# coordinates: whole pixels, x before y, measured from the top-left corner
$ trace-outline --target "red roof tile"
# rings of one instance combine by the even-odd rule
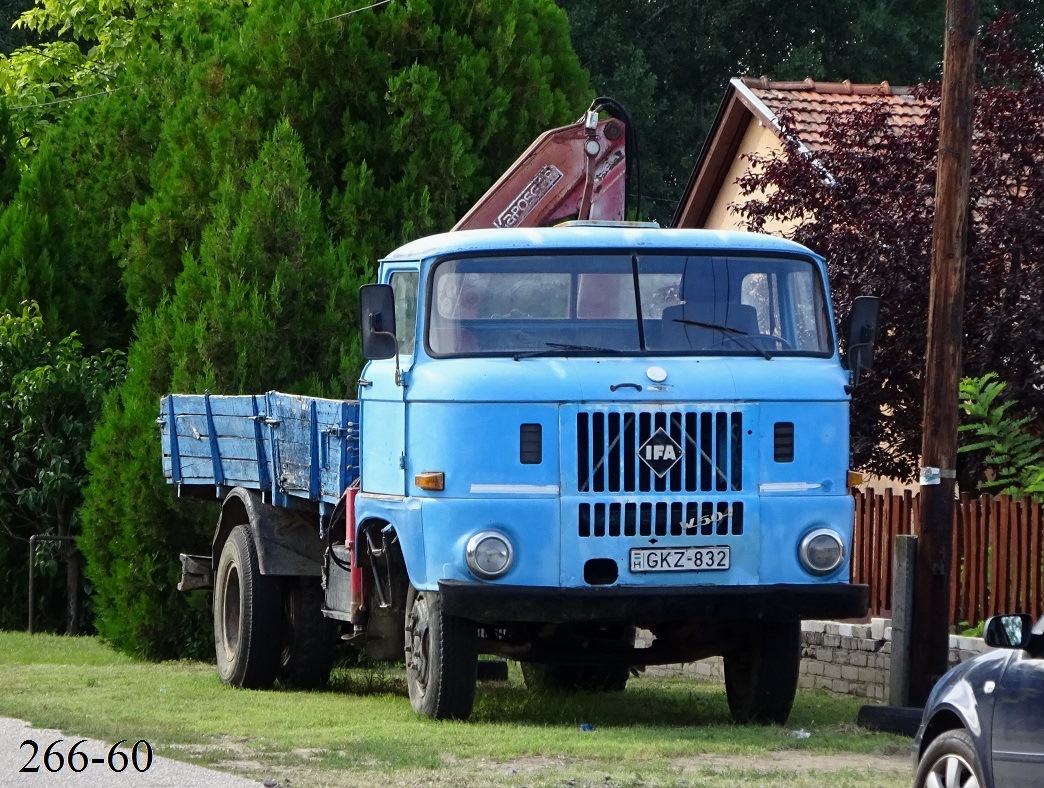
[[[707,141],[696,162],[672,224],[681,227],[702,227],[706,220],[714,199],[738,150],[740,140],[752,116],[779,135],[779,118],[785,115],[802,144],[814,154],[827,148],[823,135],[829,117],[867,105],[870,101],[884,101],[890,109],[888,122],[895,128],[918,125],[923,121],[932,103],[915,97],[911,88],[890,86],[886,81],[875,85],[818,82],[808,79],[798,82],[771,81],[763,76],[759,79],[732,79]]]
[[[889,123],[893,128],[920,125],[931,104],[914,96],[910,87],[892,87],[886,82],[874,85],[853,84],[847,81],[840,83],[816,82],[810,79],[799,82],[774,82],[763,77],[759,79],[745,78],[739,81],[772,115],[764,119],[776,127],[776,119],[781,115],[787,115],[795,132],[803,143],[813,152],[824,149],[823,133],[829,116],[865,106],[870,102],[883,101],[889,107]],[[764,115],[755,107],[749,108],[759,115]]]

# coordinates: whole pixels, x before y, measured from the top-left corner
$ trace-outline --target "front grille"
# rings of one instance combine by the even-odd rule
[[[652,502],[580,504],[578,512],[578,536],[583,537],[682,536],[743,535],[743,502],[720,502]]]
[[[700,411],[613,412],[580,412],[577,417],[578,492],[596,492],[715,492],[738,491],[742,489],[743,427],[741,412]],[[683,451],[681,459],[662,476],[658,476],[639,458],[639,449],[661,428]]]

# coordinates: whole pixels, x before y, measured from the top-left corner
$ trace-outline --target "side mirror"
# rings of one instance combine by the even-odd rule
[[[860,296],[854,299],[850,315],[850,327],[846,350],[846,366],[853,374],[853,384],[858,385],[863,372],[872,370],[875,351],[880,299],[872,296]]]
[[[984,640],[987,645],[1000,648],[1021,649],[1028,648],[1033,637],[1032,629],[1034,620],[1028,615],[1003,615],[990,618],[986,623],[984,631]]]
[[[387,359],[396,356],[398,347],[395,332],[395,320],[394,297],[392,287],[386,284],[367,284],[360,287],[360,303],[361,317],[360,321],[363,357],[368,360]]]

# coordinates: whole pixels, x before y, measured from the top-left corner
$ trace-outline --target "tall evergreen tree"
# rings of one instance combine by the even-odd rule
[[[8,158],[14,171],[6,177],[0,168],[0,199],[5,183],[17,184],[17,189],[5,209],[0,201],[0,310],[18,311],[23,300],[38,301],[51,337],[58,338],[77,332],[90,354],[109,347],[124,348],[127,338],[127,316],[118,267],[109,250],[111,242],[103,216],[119,207],[101,198],[116,190],[101,183],[102,177],[92,173],[82,182],[73,161],[66,157],[58,144],[46,141],[23,174],[19,174],[13,156]]]
[[[207,626],[194,619],[199,607],[186,606],[174,590],[177,580],[176,556],[179,551],[199,548],[196,529],[171,527],[171,495],[159,472],[155,424],[157,393],[170,385],[179,390],[229,392],[277,389],[321,393],[344,392],[339,371],[348,339],[342,317],[350,310],[358,283],[336,253],[322,218],[319,197],[310,186],[303,148],[286,121],[279,124],[245,175],[246,191],[226,179],[198,255],[187,254],[171,295],[139,321],[139,337],[130,354],[131,370],[125,385],[110,403],[88,462],[92,477],[90,504],[86,510],[85,548],[90,561],[87,573],[96,587],[97,628],[111,642],[150,657],[175,654],[186,645],[182,639],[187,626],[194,633],[187,644],[199,647]],[[209,526],[197,513],[176,507],[182,525]]]
[[[84,168],[88,150],[106,150],[110,169],[135,166],[134,184],[116,196],[126,207],[106,214],[112,222],[123,216],[109,248],[92,254],[120,261],[129,307],[138,314],[126,383],[110,397],[89,458],[91,477],[83,508],[88,575],[97,588],[98,629],[122,650],[157,657],[209,651],[205,603],[175,594],[178,551],[197,552],[209,544],[214,513],[183,506],[161,480],[156,419],[159,396],[170,390],[223,393],[278,389],[320,395],[352,395],[359,364],[355,289],[373,276],[376,257],[407,238],[448,227],[541,130],[575,119],[590,99],[585,77],[569,45],[567,19],[549,0],[515,0],[464,5],[448,0],[415,0],[324,22],[343,10],[340,3],[261,0],[248,7],[186,6],[137,68],[128,70],[129,88],[75,112],[59,131],[73,166]],[[86,140],[78,145],[72,131],[78,128]]]
[[[18,312],[23,301],[34,300],[40,302],[47,327],[57,335],[67,335],[78,322],[76,314],[92,307],[79,297],[78,285],[71,278],[78,265],[73,261],[69,235],[73,217],[72,207],[64,182],[60,164],[48,150],[36,157],[33,168],[21,179],[16,197],[0,215],[0,282],[4,283],[0,295],[0,310]]]

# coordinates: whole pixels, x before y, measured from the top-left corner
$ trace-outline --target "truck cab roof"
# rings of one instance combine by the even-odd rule
[[[669,229],[638,226],[608,226],[601,224],[571,223],[567,226],[541,228],[466,230],[429,236],[407,243],[386,256],[382,262],[412,261],[462,253],[520,250],[534,251],[542,249],[551,250],[612,248],[617,249],[703,249],[717,251],[796,254],[822,259],[803,245],[782,238],[746,232],[688,229]]]

